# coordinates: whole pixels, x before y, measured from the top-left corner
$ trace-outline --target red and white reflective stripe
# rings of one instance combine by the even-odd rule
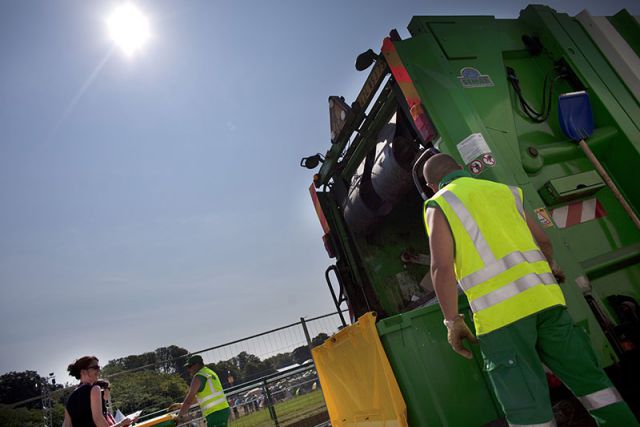
[[[552,219],[558,228],[565,228],[606,216],[606,212],[600,203],[596,198],[595,198],[573,203],[551,210]]]
[[[424,142],[428,142],[434,138],[436,134],[434,127],[424,108],[419,94],[391,39],[388,37],[384,39],[381,51],[391,71],[407,102],[412,119]]]

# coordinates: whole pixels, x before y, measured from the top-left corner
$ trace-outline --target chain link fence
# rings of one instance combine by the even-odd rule
[[[142,409],[143,415],[137,423],[153,425],[152,419],[176,413],[170,406],[183,400],[187,392],[190,378],[184,365],[188,355],[200,354],[207,365],[217,373],[223,386],[231,411],[229,425],[234,427],[277,426],[311,427],[329,423],[327,410],[310,349],[319,344],[345,326],[342,313],[336,312],[307,319],[254,335],[190,353],[176,346],[163,347],[151,352],[110,361],[102,373],[111,383],[112,400],[108,402],[107,409],[112,413],[119,410],[125,414]],[[18,411],[39,401],[42,406],[44,427],[61,426],[63,413],[62,404],[76,386],[60,388],[48,383],[51,378],[44,378],[42,387],[43,395],[9,405]],[[178,426],[207,426],[198,408],[195,404],[190,410],[189,419]],[[43,425],[42,421],[28,421],[29,427]],[[157,427],[176,426],[175,421]],[[131,363],[136,367],[128,370],[127,363]]]
[[[281,426],[310,427],[322,424],[328,420],[327,410],[311,353],[311,348],[321,343],[344,326],[338,312],[308,319],[302,318],[297,322],[251,336],[190,353],[202,356],[204,363],[218,374],[226,394],[231,412],[229,425],[237,427],[264,426]],[[187,354],[177,358],[156,363],[155,368],[161,365],[164,372],[175,377],[182,376],[182,380],[190,380],[180,368],[186,360]],[[108,378],[122,389],[127,383],[127,376],[140,375],[149,366],[143,366],[138,369],[114,374]],[[189,420],[179,426],[207,426],[198,407],[194,405],[189,414]],[[144,422],[167,413],[166,409],[149,406],[134,409],[142,409],[145,415],[139,421]],[[180,402],[186,393],[184,386],[174,388],[174,401]],[[118,393],[114,391],[114,407],[119,408],[126,407],[126,402],[118,398]],[[171,383],[166,387],[171,388]]]

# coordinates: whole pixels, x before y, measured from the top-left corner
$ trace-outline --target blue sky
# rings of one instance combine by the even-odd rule
[[[172,344],[196,350],[333,310],[323,271],[330,263],[321,243],[321,230],[307,193],[312,173],[297,166],[302,156],[325,151],[329,147],[328,95],[343,95],[351,103],[366,77],[353,68],[356,55],[369,48],[378,50],[383,39],[393,27],[407,37],[406,27],[413,15],[490,15],[513,18],[527,3],[523,1],[314,1],[134,1],[151,19],[152,40],[139,55],[127,59],[111,46],[103,23],[117,1],[4,1],[0,3],[0,198],[0,348],[0,372],[29,369],[55,373],[64,381],[66,364],[84,354],[95,354],[103,361]],[[623,7],[640,15],[638,1],[565,1],[550,2],[550,6],[573,15],[586,7],[595,15],[611,15]]]

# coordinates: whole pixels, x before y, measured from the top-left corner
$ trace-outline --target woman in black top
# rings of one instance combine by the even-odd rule
[[[67,367],[70,375],[80,380],[80,384],[72,393],[68,398],[65,410],[65,416],[64,427],[110,427],[102,412],[102,396],[100,387],[94,384],[98,381],[100,369],[96,356],[85,356],[78,359]],[[127,427],[131,423],[131,419],[125,418],[124,420],[114,425],[118,427]]]

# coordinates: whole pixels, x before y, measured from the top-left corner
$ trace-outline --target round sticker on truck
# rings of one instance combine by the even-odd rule
[[[478,160],[473,160],[469,165],[469,170],[472,174],[477,175],[481,173],[484,168],[483,163]]]
[[[496,162],[496,161],[492,154],[488,153],[482,156],[482,162],[486,165],[490,167],[491,167],[495,166]]]

